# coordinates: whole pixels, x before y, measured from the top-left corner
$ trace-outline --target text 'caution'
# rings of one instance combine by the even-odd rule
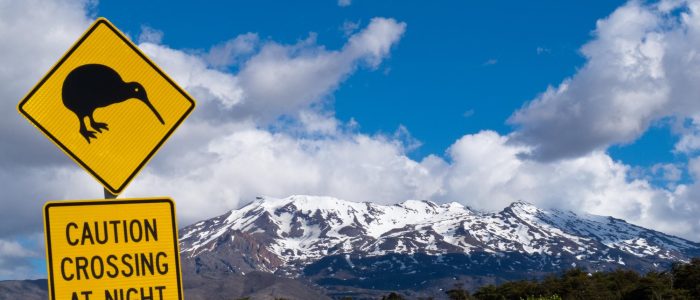
[[[44,209],[44,221],[47,250],[47,263],[49,267],[49,291],[51,299],[110,300],[151,300],[182,299],[178,241],[174,205],[171,199],[157,199],[123,199],[116,201],[97,200],[93,201],[72,201],[48,202]]]

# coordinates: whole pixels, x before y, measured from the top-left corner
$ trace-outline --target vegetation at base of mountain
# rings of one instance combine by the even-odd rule
[[[571,269],[558,276],[549,276],[540,281],[524,280],[507,282],[498,286],[490,285],[479,288],[472,295],[458,286],[446,292],[450,299],[508,300],[555,299],[618,299],[622,300],[633,299],[673,299],[677,300],[686,299],[700,299],[700,258],[694,258],[688,263],[674,263],[669,271],[659,272],[652,272],[642,275],[633,271],[619,270],[610,272],[588,273],[580,269]]]
[[[589,273],[579,269],[571,269],[557,276],[550,276],[538,281],[528,280],[510,281],[497,286],[493,285],[484,286],[478,289],[472,294],[464,288],[462,284],[458,284],[445,292],[450,300],[547,300],[580,299],[658,300],[681,300],[700,299],[700,258],[694,258],[688,263],[674,263],[669,271],[659,272],[652,272],[642,275],[636,272],[628,270],[620,270],[608,272]],[[382,297],[382,300],[392,300],[407,299],[397,293],[393,292]]]

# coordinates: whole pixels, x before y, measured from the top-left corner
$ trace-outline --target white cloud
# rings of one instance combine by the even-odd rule
[[[392,46],[396,44],[406,30],[406,23],[400,22],[390,18],[378,18],[371,18],[369,25],[365,29],[350,37],[342,52],[346,59],[363,60],[371,66],[376,67],[381,63],[383,59],[387,57]]]
[[[682,93],[687,92],[689,87],[674,84],[694,77],[689,74],[673,74],[683,70],[696,69],[694,60],[684,62],[683,68],[675,64],[690,58],[694,33],[687,30],[697,17],[694,12],[685,13],[676,21],[671,15],[661,12],[654,6],[647,6],[637,1],[632,1],[614,11],[608,18],[598,21],[594,39],[581,48],[588,61],[573,77],[565,80],[558,87],[551,87],[523,108],[512,115],[509,122],[518,126],[515,140],[536,146],[531,156],[542,161],[584,155],[592,151],[605,149],[608,145],[632,142],[645,132],[652,122],[671,115],[684,119],[688,112],[698,111],[699,106],[683,99]]]
[[[686,124],[676,125],[676,131],[680,133],[681,137],[678,141],[674,146],[674,152],[678,154],[685,154],[690,155],[696,153],[700,148],[700,114],[696,114],[687,120]]]
[[[317,45],[314,35],[296,45],[286,46],[271,42],[262,47],[261,51],[245,63],[238,76],[241,85],[245,91],[242,105],[237,108],[241,112],[251,114],[264,121],[277,116],[295,112],[321,100],[335,90],[342,81],[355,70],[358,64],[365,63],[371,67],[376,67],[388,56],[390,48],[397,43],[405,29],[405,24],[392,19],[374,18],[366,28],[350,37],[348,41],[340,51],[329,51]]]
[[[598,21],[594,39],[581,48],[587,62],[574,76],[547,90],[511,116],[509,121],[518,127],[509,140],[528,149],[520,155],[558,166],[560,160],[569,161],[588,158],[595,153],[603,153],[609,145],[633,142],[656,122],[672,121],[672,132],[681,136],[673,151],[679,154],[695,155],[700,148],[700,101],[700,87],[696,84],[700,79],[700,58],[696,53],[700,46],[700,1],[662,1],[653,5],[631,0],[605,19]],[[697,239],[699,226],[696,216],[700,207],[696,198],[700,189],[697,157],[688,163],[688,171],[695,182],[687,185],[677,183],[684,173],[678,165],[656,164],[639,179],[627,178],[628,183],[636,183],[637,200],[623,205],[640,208],[638,215],[615,210],[610,204],[621,201],[614,193],[600,199],[605,209],[599,211],[631,220],[640,224]],[[651,188],[645,178],[666,181],[666,188]],[[634,175],[639,172],[616,161],[616,164],[629,169],[621,174]],[[584,203],[578,207],[596,210]],[[593,185],[590,190],[599,190],[599,185]]]
[[[222,213],[260,195],[285,196],[292,194],[330,195],[350,200],[392,203],[409,199],[430,199],[440,201],[458,201],[480,209],[496,210],[515,200],[526,200],[545,207],[560,207],[623,218],[634,223],[699,240],[700,184],[677,185],[658,189],[643,178],[631,178],[633,168],[606,155],[605,146],[633,140],[645,131],[648,124],[666,115],[686,118],[696,114],[697,98],[694,49],[700,27],[694,6],[671,23],[672,3],[657,7],[631,2],[597,25],[596,38],[582,49],[589,61],[575,76],[548,90],[510,118],[521,129],[506,136],[488,130],[463,136],[448,149],[446,160],[432,154],[417,162],[406,155],[419,144],[406,128],[397,124],[397,132],[386,135],[361,133],[355,121],[344,123],[336,119],[328,103],[337,87],[360,67],[377,70],[406,31],[406,24],[387,18],[373,18],[365,28],[354,31],[342,48],[332,51],[317,43],[314,35],[293,45],[260,40],[255,33],[247,33],[211,48],[208,52],[187,52],[161,45],[162,36],[143,38],[140,47],[199,101],[197,109],[129,188],[124,196],[170,195],[176,200],[181,225]],[[14,236],[35,234],[41,230],[41,206],[46,199],[98,198],[102,191],[95,181],[64,157],[17,114],[14,107],[22,96],[90,23],[87,2],[0,1],[0,52],[7,55],[0,56],[0,95],[10,100],[1,103],[0,136],[0,177],[4,193],[3,204],[13,209],[0,210],[0,260],[18,253],[41,253],[39,247],[17,246]],[[700,144],[693,141],[700,127],[695,121],[675,126],[684,137],[676,147],[678,152],[692,153]],[[659,165],[656,172],[670,181],[678,179],[679,165]],[[0,276],[25,268],[27,264],[0,264]],[[700,160],[694,158],[687,167],[696,182],[700,177]],[[52,31],[42,31],[42,24],[51,24]],[[524,154],[541,160],[521,159]],[[37,8],[52,8],[48,14]],[[676,67],[683,62],[688,68]]]
[[[447,192],[442,198],[446,200],[459,199],[479,209],[498,210],[514,201],[521,200],[529,201],[541,207],[555,207],[602,215],[611,215],[644,226],[696,240],[700,239],[700,223],[696,217],[700,207],[697,195],[700,185],[694,184],[690,186],[680,185],[671,190],[653,187],[647,180],[630,178],[631,167],[613,159],[601,151],[595,151],[577,158],[546,162],[519,159],[519,153],[530,152],[531,148],[515,145],[508,141],[511,137],[503,136],[491,131],[483,131],[477,134],[466,135],[451,146],[448,152],[452,162],[449,166],[444,188]],[[680,170],[670,164],[657,167],[664,169],[670,180],[676,179]],[[700,162],[694,161],[691,168],[696,179],[700,171]]]
[[[330,195],[354,201],[372,201],[382,203],[392,203],[411,198],[429,199],[441,193],[441,179],[438,172],[445,164],[439,159],[431,156],[418,163],[405,156],[404,144],[391,138],[352,133],[340,133],[323,138],[302,138],[284,133],[274,133],[254,128],[240,129],[221,134],[207,144],[191,145],[188,155],[183,157],[169,157],[172,161],[196,161],[186,165],[187,172],[146,172],[129,188],[128,195],[169,194],[176,197],[180,217],[187,223],[239,206],[259,195],[285,196],[292,194],[307,194]],[[196,209],[207,206],[206,210]]]
[[[260,123],[268,123],[283,115],[293,115],[313,104],[323,101],[348,76],[362,63],[374,69],[389,55],[389,50],[400,40],[406,25],[395,20],[383,18],[374,18],[366,28],[351,36],[341,50],[330,51],[316,44],[315,33],[295,45],[284,45],[273,42],[266,42],[258,52],[245,61],[236,75],[209,68],[222,66],[219,58],[212,66],[212,55],[218,47],[225,49],[229,43],[237,44],[239,40],[254,41],[258,37],[248,34],[238,37],[232,41],[216,47],[202,58],[193,54],[188,54],[165,46],[148,43],[140,44],[141,48],[167,71],[176,81],[204,103],[207,118],[252,119]],[[229,55],[217,54],[216,57],[228,57]],[[228,53],[228,49],[220,51]]]
[[[90,19],[85,15],[90,6],[90,1],[48,1],[34,0],[22,1],[0,0],[0,41],[0,77],[0,94],[3,98],[0,102],[0,135],[2,139],[0,146],[0,167],[7,168],[20,165],[25,166],[29,165],[64,164],[69,162],[45,138],[17,113],[16,105],[21,99],[75,41],[90,23]]]
[[[337,2],[338,6],[342,7],[346,7],[351,5],[352,1],[353,0],[338,0]]]
[[[243,59],[252,54],[256,49],[259,43],[259,38],[257,34],[253,33],[247,33],[238,36],[235,38],[212,47],[206,55],[204,55],[204,58],[209,65],[217,68],[226,67],[237,64]]]
[[[343,178],[341,173],[334,173],[329,170],[307,170],[303,154],[314,147],[326,148],[321,141],[297,139],[283,133],[274,134],[258,128],[250,119],[273,120],[281,114],[297,116],[307,131],[335,134],[335,120],[308,108],[312,104],[321,101],[361,64],[374,68],[389,54],[389,49],[398,42],[406,25],[395,20],[376,18],[367,27],[349,38],[347,45],[340,50],[330,51],[316,44],[313,36],[292,46],[267,41],[257,52],[257,35],[246,34],[213,48],[203,55],[176,50],[156,43],[162,42],[162,32],[151,28],[143,27],[140,47],[157,61],[179,83],[197,98],[200,105],[194,115],[162,151],[160,160],[155,160],[142,179],[174,177],[163,186],[172,186],[175,194],[184,195],[178,203],[188,209],[182,214],[186,220],[219,213],[243,201],[239,195],[252,196],[262,191],[287,193],[293,189],[301,192],[334,191],[331,187],[339,182],[324,183],[319,178],[328,175]],[[0,174],[3,184],[3,201],[8,209],[0,211],[0,238],[33,234],[41,230],[41,206],[49,199],[74,199],[99,198],[102,190],[97,183],[67,159],[16,113],[15,106],[22,96],[79,36],[91,22],[88,1],[0,1],[0,37],[4,41],[0,47],[0,92],[5,100],[0,134],[4,141],[1,145]],[[336,149],[360,156],[364,152],[391,153],[403,151],[398,144],[384,142],[367,136],[346,137]],[[227,176],[257,172],[261,177],[243,177],[245,185],[235,189],[227,188],[233,184]],[[297,175],[297,169],[308,177],[300,176],[276,188],[260,179],[289,179],[289,175]],[[0,274],[19,273],[20,264],[5,261],[0,266]],[[16,244],[4,242],[0,259],[16,255]],[[269,149],[258,155],[253,147],[242,153],[232,146],[238,143]],[[235,75],[218,69],[239,62],[244,60],[239,73]],[[389,168],[409,168],[413,161],[399,157]],[[140,196],[153,196],[153,187],[138,189],[138,180],[133,191]],[[249,158],[269,159],[263,170],[251,164]],[[205,212],[199,209],[200,199],[210,199],[213,208]],[[332,151],[318,150],[317,155],[340,160]],[[176,189],[174,183],[189,183],[186,189]],[[238,169],[240,161],[249,163],[246,169]],[[359,193],[360,189],[346,189],[346,194]],[[272,164],[281,161],[287,163],[285,168]],[[405,189],[397,186],[385,188],[392,191]],[[280,156],[290,146],[289,157]],[[361,167],[373,171],[369,163]],[[226,166],[230,169],[212,168],[218,165]],[[215,206],[219,200],[229,205]]]
[[[487,131],[466,135],[453,144],[448,150],[449,162],[432,155],[418,162],[405,156],[411,145],[402,135],[409,134],[401,127],[395,136],[370,136],[338,128],[327,130],[339,124],[334,123],[325,128],[325,135],[304,137],[282,132],[274,133],[252,127],[240,127],[219,135],[204,144],[190,143],[186,155],[161,155],[154,164],[170,167],[148,169],[130,186],[126,196],[171,194],[177,201],[181,223],[188,224],[239,206],[259,195],[284,196],[295,194],[329,195],[353,201],[371,201],[381,203],[394,203],[408,199],[430,199],[442,202],[458,201],[481,210],[499,210],[513,201],[526,200],[542,207],[555,207],[618,217],[640,225],[698,240],[700,228],[694,213],[683,211],[688,208],[697,213],[699,208],[692,196],[700,190],[696,185],[679,185],[671,190],[653,187],[647,180],[630,178],[631,166],[615,161],[602,151],[595,151],[579,158],[545,162],[519,159],[519,153],[532,151],[529,147],[515,145],[509,142],[510,137]],[[671,165],[660,165],[657,171],[674,178],[679,170]],[[693,163],[694,168],[700,171],[700,163]]]
[[[314,134],[318,134],[326,136],[332,136],[338,133],[339,122],[332,116],[328,116],[320,114],[320,113],[307,110],[299,112],[299,120],[302,124],[303,128],[302,132],[307,133]]]
[[[22,240],[31,247],[24,245],[17,240],[0,239],[0,280],[23,279],[45,278],[43,272],[38,271],[36,265],[44,255],[43,251],[38,251],[43,240],[41,234],[35,234],[22,239]]]
[[[356,32],[360,27],[360,22],[344,21],[340,29],[345,35],[346,36],[350,36]]]
[[[152,28],[148,26],[142,25],[141,28],[141,32],[138,38],[138,42],[141,43],[153,43],[157,44],[162,42],[163,37],[164,33],[162,31]]]
[[[26,257],[37,256],[36,253],[23,247],[18,243],[14,241],[0,240],[0,257],[6,257],[21,258]]]
[[[682,176],[682,169],[678,165],[667,163],[657,163],[652,166],[650,170],[654,176],[658,177],[664,180],[672,183],[676,182],[680,180]]]
[[[149,43],[143,43],[138,46],[162,68],[181,86],[191,93],[194,98],[198,100],[198,110],[205,110],[210,114],[215,115],[216,112],[229,110],[233,107],[240,104],[243,100],[245,92],[240,85],[240,81],[235,75],[214,69],[209,68],[205,60],[196,55],[173,49],[160,45]]]
[[[16,106],[21,99],[77,39],[91,23],[90,11],[94,1],[50,1],[34,0],[22,1],[0,0],[0,54],[0,94],[2,99],[0,106],[0,180],[3,193],[2,204],[4,209],[0,210],[0,279],[12,279],[35,278],[42,275],[37,272],[34,261],[43,257],[42,220],[42,206],[45,201],[56,199],[84,198],[89,195],[98,195],[102,191],[89,176],[80,170],[39,132],[18,114]],[[27,244],[19,241],[35,241]]]

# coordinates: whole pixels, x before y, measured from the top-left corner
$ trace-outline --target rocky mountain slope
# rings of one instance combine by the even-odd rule
[[[615,218],[590,215],[579,215],[566,211],[541,209],[524,202],[516,202],[496,213],[479,212],[456,203],[438,204],[427,201],[408,201],[395,205],[350,202],[328,197],[294,196],[282,199],[261,197],[239,209],[180,229],[181,257],[186,299],[235,299],[249,297],[253,299],[316,299],[350,297],[357,299],[377,299],[391,291],[399,291],[408,298],[439,297],[456,283],[472,288],[507,280],[537,277],[577,266],[592,272],[624,268],[640,271],[665,270],[670,263],[700,256],[700,244],[637,226]],[[25,299],[46,297],[46,280],[33,281],[0,281],[0,299],[14,299],[19,295]]]
[[[303,277],[325,286],[344,286],[369,289],[428,288],[437,280],[462,276],[481,277],[477,282],[494,278],[510,279],[535,276],[576,266],[592,271],[628,268],[643,272],[662,268],[673,262],[700,255],[700,244],[637,226],[615,218],[590,215],[579,215],[566,211],[540,209],[526,202],[517,202],[496,213],[479,212],[456,203],[438,205],[428,201],[408,201],[395,205],[350,202],[328,197],[294,196],[282,199],[261,197],[243,207],[214,218],[180,229],[183,269],[198,274],[243,274],[254,271],[270,272],[285,277]]]
[[[46,279],[41,279],[37,280],[16,280],[0,281],[0,299],[15,299],[38,300],[43,300],[48,298],[48,287]]]

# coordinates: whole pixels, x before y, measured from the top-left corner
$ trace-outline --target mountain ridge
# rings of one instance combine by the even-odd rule
[[[352,202],[330,197],[297,195],[284,198],[259,197],[254,201],[217,217],[195,223],[180,230],[182,262],[200,273],[243,273],[254,271],[264,271],[287,277],[311,277],[315,280],[334,278],[352,271],[364,262],[375,264],[364,266],[370,270],[376,266],[376,260],[388,255],[401,260],[412,256],[420,255],[426,260],[420,263],[439,269],[454,268],[441,261],[447,255],[465,265],[479,265],[495,274],[513,272],[523,275],[543,273],[577,266],[592,271],[628,268],[643,272],[660,269],[676,261],[687,261],[692,257],[700,255],[700,244],[677,237],[641,227],[616,218],[576,213],[554,209],[542,209],[523,201],[517,201],[498,212],[480,212],[455,202],[440,204],[423,200],[409,200],[395,205],[382,205],[370,202]],[[320,271],[318,264],[334,264],[333,271]],[[411,268],[398,263],[396,273]],[[320,272],[309,274],[310,269]],[[413,271],[420,272],[419,265]],[[468,273],[466,269],[456,273]]]
[[[700,256],[700,244],[629,223],[620,219],[553,209],[541,209],[528,202],[517,201],[497,212],[478,211],[455,202],[440,204],[429,201],[411,200],[391,205],[383,205],[370,202],[351,202],[330,197],[296,195],[285,198],[259,197],[242,207],[180,229],[181,262],[185,293],[189,299],[224,299],[247,297],[254,299],[313,299],[332,298],[377,299],[395,290],[410,298],[437,297],[458,283],[471,291],[488,284],[498,284],[512,280],[540,278],[576,267],[591,272],[627,269],[643,272],[668,270],[670,264]],[[0,281],[0,298],[30,294],[38,300],[46,294],[46,281]]]

